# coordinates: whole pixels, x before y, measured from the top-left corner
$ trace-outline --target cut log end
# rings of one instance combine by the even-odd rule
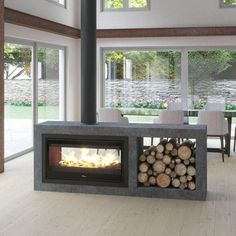
[[[168,175],[161,173],[163,174],[158,175],[156,179],[157,185],[162,188],[166,188],[170,185],[171,181],[171,179]]]

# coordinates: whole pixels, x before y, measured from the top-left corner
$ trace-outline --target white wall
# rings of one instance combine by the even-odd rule
[[[80,74],[79,70],[80,64],[80,45],[79,40],[61,36],[36,30],[18,26],[6,23],[5,26],[5,37],[9,37],[18,39],[27,40],[44,43],[57,45],[62,46],[66,48],[66,64],[67,62],[66,69],[67,67],[66,74],[66,89],[67,111],[66,115],[68,120],[80,120]]]
[[[211,26],[234,26],[236,23],[236,8],[220,8],[219,0],[151,0],[151,11],[117,11],[105,12],[101,11],[101,0],[97,0],[98,16],[97,14],[98,20],[97,27],[106,29],[111,28],[151,28],[166,27]],[[5,6],[14,9],[30,14],[74,27],[80,28],[80,0],[67,0],[67,9],[56,5],[46,0],[5,0]]]
[[[80,28],[80,1],[78,0],[67,0],[67,8],[62,7],[52,3],[52,2],[45,0],[5,0],[5,6],[7,7],[33,15],[46,19],[53,21],[70,26]]]
[[[139,11],[107,12],[101,12],[100,0],[96,0],[98,1],[98,28],[102,28],[106,29],[111,28],[147,28],[170,27],[183,27],[210,26],[236,26],[236,8],[220,8],[219,0],[151,0],[151,11]]]

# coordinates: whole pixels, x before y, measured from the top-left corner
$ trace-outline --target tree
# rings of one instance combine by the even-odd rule
[[[6,43],[4,49],[4,63],[5,79],[14,79],[18,77],[25,72],[29,77],[31,72],[32,51],[31,47],[16,44]],[[42,68],[45,68],[41,71],[43,71],[43,78],[45,78],[45,69],[46,67],[58,71],[59,67],[59,50],[57,49],[45,48],[40,48],[39,47],[37,57],[38,55],[38,62],[41,62]],[[10,72],[10,66],[12,70]]]
[[[116,9],[123,8],[123,0],[105,0],[105,9],[109,9],[111,8]]]
[[[31,63],[32,53],[30,48],[28,47],[21,47],[20,45],[14,44],[6,43],[4,49],[4,64],[5,78],[8,79],[14,79],[19,76],[24,72],[25,72],[29,75],[30,75],[31,67]],[[15,67],[13,71],[10,72],[9,69],[10,69],[10,65]],[[20,69],[18,73],[17,74],[13,74],[18,70],[16,69]]]
[[[224,3],[230,5],[235,5],[236,4],[236,0],[224,0]]]
[[[142,8],[147,7],[147,0],[129,0],[129,7],[138,8]]]

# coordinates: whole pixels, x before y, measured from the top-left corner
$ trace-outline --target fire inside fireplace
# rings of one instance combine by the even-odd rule
[[[44,182],[55,182],[75,184],[102,185],[114,185],[126,186],[127,182],[127,148],[128,146],[126,137],[109,137],[109,139],[104,137],[88,136],[87,137],[81,136],[65,136],[60,139],[46,136],[44,139],[44,145],[47,151],[44,154],[44,161],[43,166],[45,167],[43,173]]]
[[[49,148],[49,161],[51,165],[55,165],[54,158],[55,156],[53,150],[56,148],[60,153],[60,159],[58,163],[55,163],[58,165],[64,167],[90,168],[113,168],[120,169],[121,165],[121,149],[109,149],[93,148],[89,148],[81,147],[83,148],[63,147],[58,149],[57,147],[51,146]]]

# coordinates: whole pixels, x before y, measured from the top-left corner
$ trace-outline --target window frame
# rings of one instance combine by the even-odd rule
[[[64,0],[65,3],[63,4],[56,2],[53,0],[45,0],[48,2],[56,5],[57,6],[67,9],[67,0]]]
[[[236,4],[226,4],[225,5],[224,0],[220,0],[220,8],[236,8]]]
[[[123,4],[124,4],[123,8],[116,8],[118,9],[114,8],[106,9],[105,6],[105,0],[100,0],[101,8],[101,12],[118,12],[135,11],[150,11],[151,7],[151,0],[146,0],[147,2],[147,7],[135,8],[133,8],[129,7],[129,0],[123,0]]]

